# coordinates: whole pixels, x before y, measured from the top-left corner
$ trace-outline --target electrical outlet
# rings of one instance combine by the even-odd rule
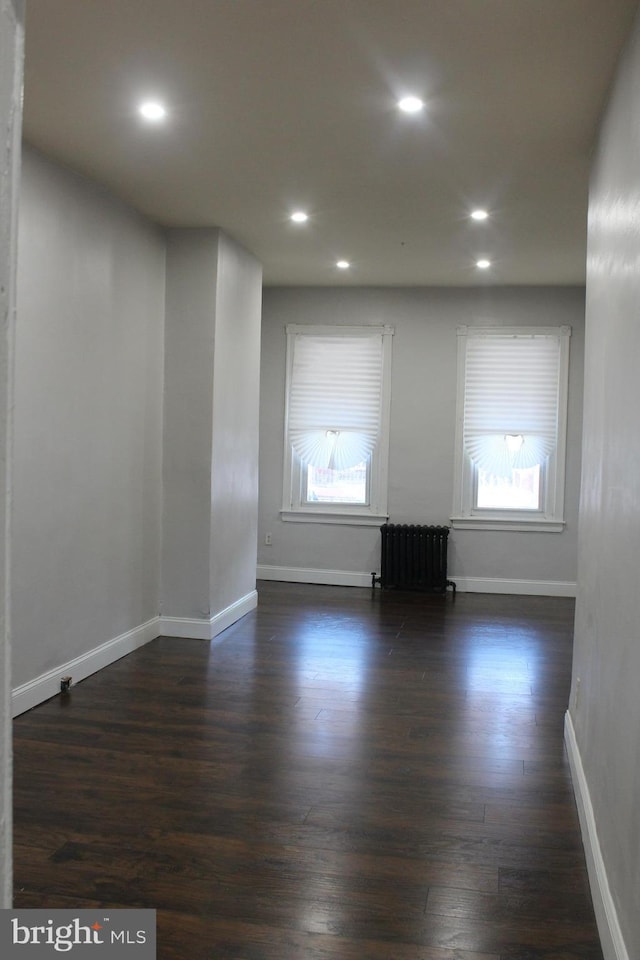
[[[264,540],[265,545],[272,545],[272,533],[268,531],[265,535]]]

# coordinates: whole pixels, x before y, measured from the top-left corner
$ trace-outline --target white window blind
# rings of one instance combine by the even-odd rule
[[[477,467],[497,476],[509,476],[514,468],[521,469],[543,464],[556,448],[558,433],[558,410],[560,379],[560,336],[556,334],[501,334],[470,331],[467,338],[464,377],[464,448]]]
[[[327,467],[340,470],[358,465],[369,458],[380,438],[382,406],[383,338],[382,328],[363,329],[358,335],[297,333],[292,339],[293,352],[288,397],[288,441],[302,462],[315,467]]]

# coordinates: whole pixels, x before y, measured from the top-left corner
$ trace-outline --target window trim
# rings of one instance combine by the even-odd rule
[[[496,326],[486,327],[458,326],[457,394],[454,472],[454,500],[451,518],[452,526],[457,529],[530,531],[559,533],[565,529],[564,511],[569,355],[571,330],[570,326],[550,327],[502,327]],[[555,451],[542,466],[541,485],[541,509],[536,511],[514,510],[489,510],[475,507],[475,486],[477,469],[464,449],[464,414],[466,345],[470,336],[555,336],[559,342],[559,367],[557,441]]]
[[[287,324],[285,330],[287,342],[286,352],[284,440],[283,494],[280,516],[282,521],[353,525],[378,526],[387,521],[388,471],[391,393],[391,347],[394,328],[387,325],[356,325],[352,326],[303,324]],[[295,337],[300,335],[315,336],[369,336],[374,333],[382,336],[382,379],[380,439],[372,454],[368,472],[369,503],[365,505],[347,504],[311,504],[302,499],[303,465],[288,442],[289,391],[293,361]]]

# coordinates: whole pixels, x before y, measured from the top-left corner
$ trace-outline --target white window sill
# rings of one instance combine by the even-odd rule
[[[336,511],[302,510],[282,510],[279,515],[283,521],[290,522],[354,525],[373,526],[378,527],[387,522],[388,517],[384,515],[345,513]]]
[[[488,530],[497,531],[538,532],[561,533],[565,526],[565,521],[556,519],[552,520],[537,517],[529,519],[523,518],[502,518],[490,517],[484,518],[476,516],[472,517],[450,517],[451,523],[454,529]]]

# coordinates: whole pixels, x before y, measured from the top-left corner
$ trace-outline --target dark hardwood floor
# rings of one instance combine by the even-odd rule
[[[159,960],[569,960],[601,960],[575,806],[563,744],[563,719],[569,697],[573,600],[460,594],[445,598],[348,588],[261,583],[259,608],[212,642],[160,638],[15,721],[15,907],[156,907]]]

